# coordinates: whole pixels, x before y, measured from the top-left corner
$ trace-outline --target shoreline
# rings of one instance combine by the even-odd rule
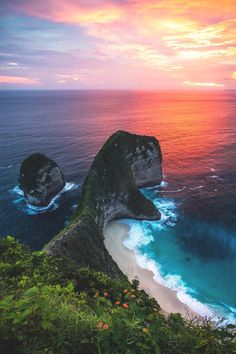
[[[134,279],[139,279],[139,289],[143,290],[157,301],[161,308],[162,312],[166,314],[175,313],[180,313],[183,317],[196,316],[201,317],[200,315],[193,311],[190,307],[179,300],[175,291],[159,283],[154,280],[154,273],[150,270],[140,267],[137,263],[135,253],[126,247],[123,243],[128,236],[129,229],[129,225],[120,222],[116,220],[107,224],[104,230],[104,243],[109,253],[120,269],[127,277],[130,282]]]

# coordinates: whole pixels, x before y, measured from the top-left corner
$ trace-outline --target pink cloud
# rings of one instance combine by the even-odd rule
[[[37,84],[39,83],[38,79],[34,79],[25,77],[15,76],[0,76],[0,84],[13,84],[28,85]]]
[[[181,86],[184,81],[187,86],[206,86],[216,87],[227,85],[226,79],[230,78],[232,84],[232,64],[236,56],[236,0],[227,0],[221,1],[211,0],[140,0],[123,2],[104,0],[99,1],[93,0],[89,1],[81,0],[47,0],[40,2],[33,0],[20,2],[16,5],[18,10],[28,15],[66,24],[72,24],[81,28],[91,39],[93,47],[92,52],[95,60],[105,61],[103,66],[114,70],[132,67],[132,76],[135,72],[140,75],[141,70],[145,74],[150,68],[154,74],[148,78],[151,87],[156,79],[161,76],[171,86],[177,83]],[[58,82],[73,81],[74,73],[79,68],[71,68],[70,73],[72,79],[59,78]],[[110,73],[108,69],[102,79],[109,81]],[[94,71],[99,76],[98,68],[94,64]],[[205,82],[204,77],[208,77],[210,81]]]
[[[42,18],[50,20],[57,22],[63,22],[76,24],[80,25],[94,23],[109,23],[114,21],[122,16],[122,8],[118,6],[112,4],[100,2],[100,5],[92,5],[92,2],[88,2],[86,6],[82,1],[64,0],[56,1],[58,0],[50,0],[46,1],[38,2],[34,1],[17,4],[16,7],[18,10],[28,15]]]

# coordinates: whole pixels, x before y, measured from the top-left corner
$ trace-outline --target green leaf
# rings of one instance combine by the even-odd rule
[[[74,286],[72,282],[70,282],[66,288],[68,291],[69,292],[73,292],[74,290]]]
[[[25,295],[28,297],[29,295],[29,297],[33,295],[37,295],[39,292],[39,291],[38,287],[35,286],[25,291]]]
[[[197,349],[205,347],[207,344],[208,346],[208,341],[209,340],[206,339],[202,340],[196,347],[195,345],[195,349]]]
[[[11,304],[14,297],[13,295],[10,295],[4,298],[4,299],[0,301],[0,309],[4,309],[3,310],[8,308],[10,304]]]
[[[43,319],[40,323],[43,329],[46,330],[50,328],[52,326],[50,321],[49,321],[45,319]]]

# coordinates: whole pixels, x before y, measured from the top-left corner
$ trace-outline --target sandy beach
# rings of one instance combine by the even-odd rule
[[[191,314],[197,315],[191,309],[177,298],[175,291],[172,290],[158,283],[153,279],[154,275],[152,271],[142,268],[137,264],[135,253],[124,246],[123,242],[128,236],[129,226],[118,221],[113,221],[107,225],[104,231],[105,240],[104,241],[106,247],[110,254],[121,270],[128,278],[130,282],[135,278],[139,280],[140,284],[139,288],[144,290],[149,295],[157,300],[164,313],[181,313],[185,317]]]

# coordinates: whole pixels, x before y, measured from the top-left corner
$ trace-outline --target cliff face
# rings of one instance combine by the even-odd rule
[[[20,174],[19,183],[20,187],[23,191],[26,198],[29,204],[36,206],[47,206],[52,198],[62,190],[65,184],[64,177],[57,164],[52,160],[43,154],[35,153],[26,158],[22,163],[20,170]]]
[[[115,218],[126,218],[156,220],[160,218],[160,214],[152,202],[144,197],[137,187],[158,184],[162,181],[162,168],[161,170],[162,157],[160,147],[158,141],[153,137],[135,135],[123,131],[119,131],[110,137],[96,156],[82,187],[82,193],[78,208],[74,218],[73,222],[46,246],[47,252],[52,255],[68,257],[79,265],[89,265],[97,270],[103,271],[114,277],[119,277],[121,274],[117,266],[113,261],[104,246],[103,241],[103,229],[109,221]]]

